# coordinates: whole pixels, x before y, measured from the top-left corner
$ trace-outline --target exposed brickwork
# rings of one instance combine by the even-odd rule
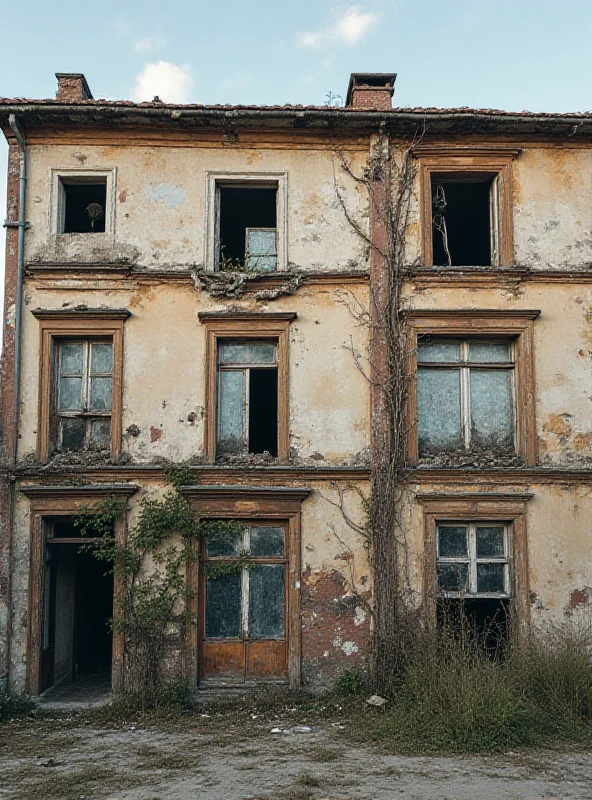
[[[374,87],[356,86],[352,94],[351,107],[361,109],[383,111],[390,111],[392,104],[391,98],[392,90],[390,87]]]
[[[58,89],[56,99],[61,102],[72,103],[76,103],[91,99],[93,98],[85,78],[83,74],[68,74],[58,73],[56,76],[58,80]]]
[[[369,647],[369,615],[362,607],[359,599],[347,593],[346,580],[341,572],[334,570],[319,576],[307,572],[303,575],[301,604],[302,622],[302,673],[304,685],[331,685],[343,670],[354,667],[364,666]]]

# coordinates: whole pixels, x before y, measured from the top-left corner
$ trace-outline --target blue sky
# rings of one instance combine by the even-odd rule
[[[164,101],[179,102],[279,104],[286,103],[323,104],[328,93],[345,95],[350,72],[398,72],[395,101],[400,106],[463,106],[500,108],[510,110],[580,111],[592,109],[592,0],[413,0],[362,0],[342,3],[331,0],[265,0],[212,2],[208,0],[104,0],[99,4],[68,0],[22,0],[13,3],[3,0],[2,19],[5,35],[0,52],[0,96],[39,98],[55,96],[55,72],[84,72],[95,97],[147,100],[158,94]],[[4,220],[6,147],[0,142],[0,213]],[[3,263],[3,230],[0,234],[0,271]]]

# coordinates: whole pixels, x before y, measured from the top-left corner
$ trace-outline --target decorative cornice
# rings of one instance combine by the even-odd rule
[[[421,144],[412,148],[412,154],[417,158],[440,157],[457,159],[464,157],[483,157],[504,159],[513,158],[520,154],[521,149],[510,146],[506,147],[498,145],[490,146],[486,144],[482,145],[471,144],[466,146],[444,143],[446,144]]]
[[[489,484],[501,485],[514,484],[592,484],[592,468],[579,470],[555,468],[536,468],[465,469],[461,468],[455,469],[418,469],[409,474],[408,482],[418,484],[431,484],[438,483],[462,485]]]
[[[298,501],[302,502],[313,491],[308,487],[265,486],[245,485],[203,485],[188,485],[180,487],[181,493],[189,499],[212,500],[257,500]]]
[[[253,485],[253,482],[261,481],[266,483],[292,481],[303,482],[335,480],[352,482],[357,481],[367,481],[370,476],[370,466],[298,466],[284,465],[262,466],[246,466],[212,465],[189,466],[199,485],[238,484]],[[56,480],[79,477],[96,480],[150,480],[164,481],[166,469],[159,465],[113,465],[95,466],[73,465],[69,468],[62,465],[53,471],[51,466],[35,467],[21,467],[16,472],[17,479],[27,479]]]
[[[70,309],[66,308],[54,309],[43,309],[39,308],[31,310],[32,315],[41,320],[61,320],[74,319],[91,320],[95,319],[108,320],[124,320],[131,316],[131,312],[127,309],[79,308]]]
[[[502,502],[516,501],[526,503],[534,497],[534,493],[496,492],[434,492],[430,493],[418,493],[414,496],[418,502],[423,503],[438,501],[464,501],[468,500],[475,501],[498,501]]]
[[[238,321],[242,322],[257,321],[273,321],[290,322],[297,318],[297,312],[263,312],[241,311],[224,311],[198,312],[198,317],[201,322],[224,321]]]
[[[61,484],[33,484],[16,486],[19,492],[32,499],[55,497],[63,497],[96,496],[101,497],[107,495],[113,495],[119,497],[129,497],[139,490],[139,486],[134,484],[108,483],[102,484],[83,485]]]
[[[475,318],[482,319],[495,319],[500,318],[523,319],[535,320],[542,312],[539,310],[503,309],[472,309],[409,309],[404,312],[406,317],[412,320],[418,318],[441,319]]]

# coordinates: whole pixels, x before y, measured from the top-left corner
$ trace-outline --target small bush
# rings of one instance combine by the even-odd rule
[[[22,696],[0,694],[0,724],[9,722],[15,719],[23,718],[33,716],[37,711],[37,707],[33,701],[26,697]]]
[[[335,686],[335,690],[337,694],[345,696],[359,696],[363,694],[367,691],[367,677],[364,671],[360,668],[351,668],[341,672],[336,681]]]
[[[147,712],[175,712],[179,713],[187,711],[193,708],[193,699],[186,680],[177,679],[154,689],[134,692],[127,692],[118,696],[109,704],[91,712],[91,716],[106,721],[124,720],[131,718],[140,713]]]

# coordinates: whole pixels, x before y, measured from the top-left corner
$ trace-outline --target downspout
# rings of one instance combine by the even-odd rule
[[[21,347],[22,303],[24,268],[24,247],[26,223],[26,148],[24,136],[13,113],[9,117],[9,124],[17,140],[19,156],[19,211],[18,222],[5,222],[5,227],[18,227],[17,281],[15,299],[14,365],[14,433],[11,457],[12,466],[16,465],[17,459],[18,437],[20,409]]]
[[[10,456],[10,465],[13,469],[17,464],[20,408],[22,304],[24,272],[24,249],[26,222],[26,146],[24,136],[14,114],[9,114],[9,125],[17,141],[19,158],[19,194],[18,221],[7,220],[3,223],[5,228],[18,228],[17,277],[15,296],[14,359],[14,422],[12,446]],[[8,549],[7,624],[7,670],[10,664],[12,600],[12,563],[16,493],[14,479],[8,478],[10,482],[9,511],[7,524],[9,535]],[[0,677],[0,693],[8,691],[8,672]]]

